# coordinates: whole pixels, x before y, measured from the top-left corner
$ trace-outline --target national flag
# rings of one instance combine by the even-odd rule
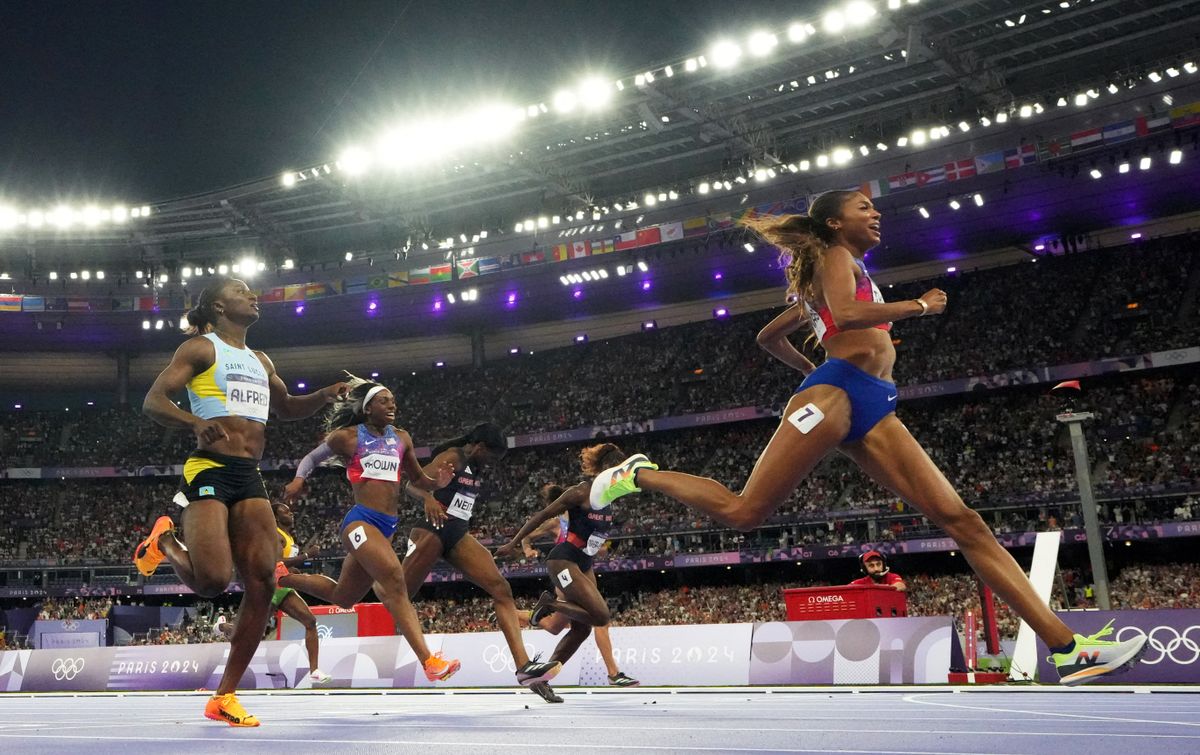
[[[1134,119],[1137,130],[1138,136],[1144,136],[1161,129],[1170,128],[1172,119],[1168,116],[1162,116],[1151,118],[1144,116],[1140,116]]]
[[[42,296],[37,296],[25,295],[22,300],[22,309],[26,312],[41,312],[45,311],[45,298]]]
[[[945,170],[945,166],[935,166],[916,171],[916,183],[919,188],[942,183],[946,180]]]
[[[693,217],[683,221],[683,230],[685,238],[707,235],[709,231],[708,219],[705,217]]]
[[[592,255],[597,255],[611,253],[615,251],[614,239],[610,238],[591,240],[591,249]]]
[[[73,312],[84,312],[91,311],[90,301],[85,298],[72,297],[68,299],[68,311]]]
[[[1101,128],[1090,129],[1070,134],[1070,144],[1073,149],[1099,143],[1103,140],[1103,133]]]
[[[886,195],[889,191],[889,187],[887,179],[874,179],[861,185],[859,191],[867,196],[871,198],[877,198]]]
[[[917,185],[917,175],[914,171],[891,176],[888,179],[889,192],[894,192],[916,187]]]
[[[381,273],[373,276],[369,276],[367,282],[368,289],[373,290],[380,290],[388,288],[388,277],[386,273]]]
[[[1005,153],[1002,149],[997,151],[979,155],[974,158],[977,175],[982,175],[1002,171],[1006,168],[1006,162]]]
[[[968,158],[962,160],[946,163],[944,167],[946,179],[952,181],[974,177],[976,174],[974,158]]]
[[[455,260],[455,269],[458,280],[467,279],[479,276],[479,259]]]
[[[305,285],[304,300],[311,300],[330,296],[342,293],[359,293],[367,290],[367,282],[365,277],[358,277],[340,282],[336,281],[330,284],[324,283],[309,283]]]
[[[664,223],[659,226],[661,238],[663,242],[682,240],[684,237],[683,226],[682,222]]]
[[[638,246],[637,239],[638,235],[636,231],[631,231],[620,234],[614,238],[614,246],[617,251],[635,248]]]
[[[449,282],[452,278],[452,266],[448,263],[434,265],[429,268],[430,272],[430,282]]]
[[[66,311],[67,307],[67,299],[64,297],[49,297],[46,302],[46,311]]]
[[[409,271],[408,276],[408,280],[411,285],[423,285],[431,282],[431,278],[430,267],[421,267]]]
[[[303,301],[305,296],[305,284],[291,284],[285,285],[284,298],[285,301]]]
[[[1008,169],[1014,169],[1025,165],[1034,164],[1037,160],[1037,149],[1035,145],[1031,144],[1023,144],[1018,147],[1004,150],[1005,167]]]
[[[660,229],[657,226],[649,228],[643,229],[637,231],[636,240],[636,244],[638,247],[651,245],[660,243],[662,239]]]
[[[391,288],[405,286],[409,285],[409,271],[394,271],[389,273],[387,277],[388,281],[388,287]]]
[[[133,297],[118,297],[111,300],[112,311],[125,312],[134,311],[134,301]],[[191,309],[193,305],[189,302],[185,304],[185,309]]]
[[[578,259],[586,257],[590,255],[590,242],[581,240],[572,242],[570,254],[571,259]]]
[[[565,244],[561,244],[551,247],[551,259],[555,262],[562,262],[570,259],[570,248]]]
[[[1137,126],[1133,120],[1128,120],[1117,123],[1107,125],[1102,128],[1103,142],[1107,144],[1119,143],[1136,139],[1137,135]]]
[[[502,267],[501,259],[497,257],[491,257],[487,258],[480,258],[478,268],[480,275],[485,275],[495,273],[500,271]]]
[[[89,299],[89,310],[95,312],[105,312],[112,311],[112,300],[106,297],[106,298]],[[164,308],[175,310],[179,310],[183,309],[183,303],[182,296],[176,294],[168,297]]]
[[[0,294],[0,311],[11,312],[18,312],[22,311],[22,296],[15,294]]]
[[[1069,141],[1065,139],[1054,139],[1039,141],[1037,146],[1038,154],[1038,160],[1043,161],[1047,161],[1067,155],[1071,152],[1071,147]]]
[[[1172,127],[1178,129],[1200,124],[1200,101],[1169,109],[1169,113]]]
[[[284,301],[284,293],[285,289],[282,287],[273,287],[275,288],[265,289],[259,297],[259,303],[267,303],[280,302]]]
[[[529,252],[521,253],[521,264],[526,265],[537,264],[545,262],[545,253],[541,251],[533,251]]]

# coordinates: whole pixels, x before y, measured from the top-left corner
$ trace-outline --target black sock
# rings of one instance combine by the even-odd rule
[[[1056,648],[1049,648],[1050,651],[1055,654],[1071,653],[1076,648],[1076,643],[1073,638],[1069,644]]]

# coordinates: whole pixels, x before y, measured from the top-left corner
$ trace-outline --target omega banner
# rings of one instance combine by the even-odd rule
[[[623,671],[649,685],[683,685],[945,683],[950,660],[950,617],[678,626],[614,627],[611,632],[616,658]],[[224,670],[229,644],[212,644],[21,650],[0,653],[0,691],[106,691],[215,689]],[[428,683],[407,643],[397,636],[328,638],[321,641],[321,667],[334,677],[331,688],[510,687],[515,684],[513,659],[499,631],[426,636],[430,649],[461,660],[462,668],[448,684]],[[238,686],[244,690],[310,687],[306,654],[301,640],[263,642]],[[606,686],[606,671],[594,643],[589,638],[554,682],[563,686]],[[528,654],[548,657],[559,638],[539,630],[522,633]]]
[[[1112,633],[1101,639],[1121,641],[1138,636],[1147,636],[1147,646],[1141,660],[1132,670],[1114,677],[1113,682],[1127,684],[1154,683],[1200,683],[1200,609],[1170,609],[1163,610],[1078,611],[1057,612],[1058,616],[1077,634],[1088,635],[1098,632],[1112,619]],[[1052,666],[1045,659],[1049,652],[1044,643],[1038,640],[1038,671],[1040,680],[1051,680],[1057,678]]]

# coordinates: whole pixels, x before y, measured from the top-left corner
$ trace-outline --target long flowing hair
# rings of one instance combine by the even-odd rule
[[[798,297],[808,302],[815,302],[814,282],[822,264],[822,252],[834,241],[834,232],[828,225],[828,220],[840,218],[843,204],[858,192],[854,190],[839,190],[822,193],[812,202],[807,215],[761,215],[743,220],[740,224],[780,250],[780,264],[784,269],[788,284],[788,297]]]
[[[368,392],[381,384],[360,378],[346,371],[347,382],[351,387],[345,398],[335,401],[327,411],[325,421],[325,434],[341,429],[358,425],[366,421],[367,417],[364,407],[364,401]]]

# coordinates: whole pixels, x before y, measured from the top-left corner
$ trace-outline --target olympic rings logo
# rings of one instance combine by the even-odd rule
[[[483,659],[492,671],[498,673],[506,670],[515,671],[515,663],[507,653],[506,648],[502,648],[498,645],[494,644],[488,644],[483,651]]]
[[[68,681],[74,679],[85,667],[85,658],[56,658],[51,665],[51,670],[56,680],[61,681]]]
[[[1159,625],[1147,632],[1139,627],[1131,626],[1122,627],[1117,633],[1117,642],[1137,636],[1147,637],[1148,648],[1159,654],[1152,659],[1144,655],[1140,663],[1147,665],[1155,665],[1168,658],[1174,663],[1180,665],[1190,665],[1200,659],[1200,625],[1192,625],[1181,631],[1169,626]],[[1191,652],[1191,656],[1176,657],[1175,652],[1181,648],[1185,652]],[[1197,634],[1196,638],[1192,637],[1193,633]]]

